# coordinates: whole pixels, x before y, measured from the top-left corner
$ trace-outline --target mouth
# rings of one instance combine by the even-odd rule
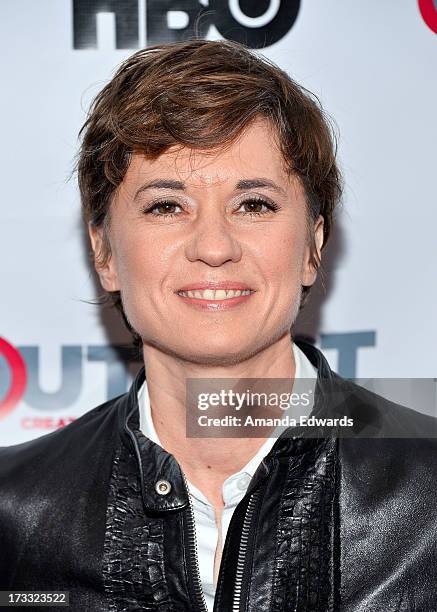
[[[223,282],[219,283],[204,283],[186,286],[176,292],[178,296],[182,298],[184,302],[204,309],[217,310],[224,310],[242,303],[246,302],[256,291],[244,284],[240,284],[228,282]]]
[[[220,289],[215,290],[213,289],[203,289],[205,290],[195,289],[197,290],[177,291],[178,295],[189,298],[194,299],[214,301],[219,301],[231,299],[237,297],[249,295],[255,291],[249,290],[240,290],[228,289],[230,290]]]

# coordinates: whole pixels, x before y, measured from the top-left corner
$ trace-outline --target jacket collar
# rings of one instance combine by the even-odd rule
[[[144,436],[140,429],[138,393],[145,380],[145,370],[143,366],[134,380],[128,393],[120,398],[119,425],[122,440],[132,453],[133,448],[139,466],[143,501],[146,510],[152,513],[181,510],[189,504],[189,499],[185,477],[175,457]],[[327,360],[317,348],[306,342],[299,340],[295,342],[317,370],[317,378],[313,414],[318,414],[325,411],[328,401],[330,387],[334,384],[334,377],[338,378],[331,370]],[[268,455],[263,461],[249,489],[250,492],[261,478],[269,473],[272,465],[282,456],[300,455],[312,449],[318,443],[318,439],[305,438],[299,435],[291,435],[287,429],[276,442]],[[157,484],[161,479],[170,483],[172,489],[164,496],[156,490]]]
[[[274,444],[270,452],[261,463],[248,489],[248,494],[258,486],[282,458],[288,459],[312,452],[318,446],[323,446],[326,441],[326,429],[317,436],[307,437],[308,430],[297,427],[289,428],[284,431]],[[318,416],[328,413],[332,401],[333,391],[337,389],[337,383],[342,380],[331,369],[324,355],[313,345],[303,340],[293,340],[317,370],[317,376],[314,403],[311,415]],[[336,431],[332,430],[329,437],[334,438]]]
[[[120,419],[119,424],[122,440],[132,453],[133,448],[139,467],[142,494],[144,506],[149,513],[156,513],[180,510],[186,507],[189,502],[188,493],[183,472],[173,455],[167,452],[158,445],[146,438],[139,428],[139,416],[138,393],[145,380],[145,371],[144,366],[137,375],[127,395],[121,397],[121,409],[119,415]],[[170,491],[164,495],[158,491],[157,486],[162,479],[170,483]]]

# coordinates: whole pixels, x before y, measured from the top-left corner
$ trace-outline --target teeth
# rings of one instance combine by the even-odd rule
[[[207,290],[181,291],[178,293],[183,296],[198,299],[203,299],[217,301],[223,300],[244,295],[248,295],[252,292],[249,290],[228,290],[218,289],[220,290],[205,289]]]
[[[215,291],[210,289],[207,289],[203,291],[203,298],[207,300],[213,300],[215,296]]]

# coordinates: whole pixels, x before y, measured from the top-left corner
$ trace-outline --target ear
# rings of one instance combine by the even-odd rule
[[[97,227],[89,223],[88,225],[88,229],[90,240],[94,255],[94,265],[103,288],[109,292],[120,290],[117,271],[115,265],[114,258],[112,252],[109,256],[105,257],[105,255],[110,247],[108,238],[105,234],[105,229],[101,226]]]
[[[317,277],[317,269],[311,262],[310,254],[311,252],[310,245],[307,245],[305,252],[304,267],[303,265],[302,284],[304,286],[309,286],[313,285]],[[317,258],[320,262],[321,258],[321,254],[324,238],[324,219],[320,214],[315,222],[311,231],[313,232],[314,242]]]

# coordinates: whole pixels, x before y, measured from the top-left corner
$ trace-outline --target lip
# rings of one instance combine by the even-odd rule
[[[218,311],[226,311],[247,302],[255,294],[255,290],[249,294],[221,300],[209,300],[197,298],[192,298],[178,294],[180,293],[175,294],[187,305],[193,307],[199,310],[204,310],[217,312]]]
[[[219,290],[221,289],[226,290],[239,290],[243,291],[248,290],[255,291],[252,287],[244,283],[228,280],[223,281],[205,281],[192,283],[179,288],[176,293],[183,291],[206,290],[204,289]]]

